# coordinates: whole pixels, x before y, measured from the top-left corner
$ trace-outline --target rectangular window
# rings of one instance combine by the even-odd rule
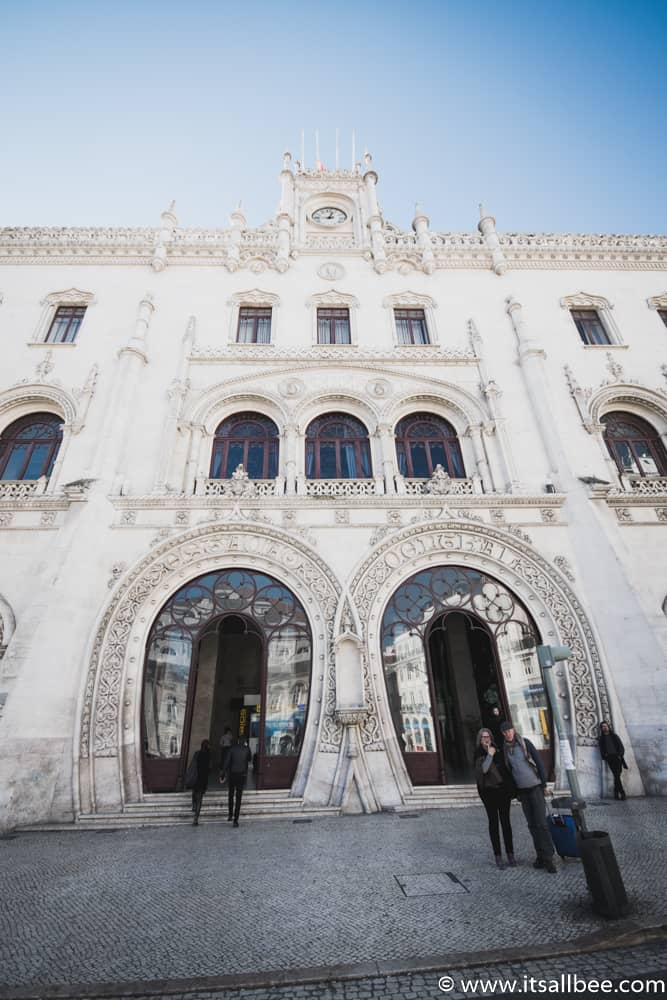
[[[240,307],[237,337],[237,343],[256,344],[269,344],[271,340],[271,308]]]
[[[571,314],[581,338],[584,344],[597,346],[610,344],[611,340],[599,316],[597,310],[591,309],[572,309]]]
[[[86,311],[86,306],[59,306],[56,311],[46,337],[46,342],[53,343],[73,343],[76,337]]]
[[[666,327],[667,325],[667,309],[658,309],[658,314],[661,318]]]
[[[398,344],[430,344],[424,309],[396,309],[394,313],[398,340]]]
[[[350,321],[349,310],[345,308],[337,309],[317,309],[317,344],[351,344]]]

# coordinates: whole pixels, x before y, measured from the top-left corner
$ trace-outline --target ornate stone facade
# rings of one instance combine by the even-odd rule
[[[183,229],[171,204],[154,229],[0,229],[0,330],[3,340],[0,435],[26,415],[48,414],[62,419],[62,440],[52,468],[38,479],[0,479],[0,813],[13,825],[122,812],[147,799],[143,777],[142,695],[147,642],[164,601],[201,574],[233,568],[273,577],[293,593],[305,610],[313,643],[307,716],[290,795],[309,807],[356,811],[407,806],[416,799],[392,712],[379,626],[392,595],[418,571],[457,566],[486,575],[522,603],[543,643],[568,644],[574,655],[556,680],[586,795],[595,797],[606,789],[595,741],[599,719],[610,716],[627,747],[632,793],[664,793],[667,786],[665,581],[667,468],[617,468],[603,431],[608,413],[621,412],[643,420],[667,443],[665,283],[667,237],[498,233],[494,216],[484,213],[471,233],[434,233],[419,206],[408,232],[382,218],[370,156],[356,171],[305,171],[285,156],[277,217],[252,230],[239,206],[227,230]],[[260,475],[248,449],[220,473],[213,468],[214,439],[221,422],[237,414],[258,414],[275,429],[276,468]],[[365,427],[364,460],[333,475],[315,475],[308,428],[329,413]],[[411,471],[395,437],[399,422],[411,418],[444,420],[458,451],[433,450],[430,463]],[[46,343],[58,307],[86,310],[74,343]],[[240,310],[270,317],[268,343],[238,343]],[[318,312],[347,316],[350,343],[319,343]],[[571,314],[581,309],[597,312],[608,343],[584,344]],[[407,318],[426,329],[428,342],[411,343]],[[317,222],[319,207],[337,209],[329,229]],[[563,780],[556,746],[555,779]],[[462,279],[454,296],[452,268]],[[49,718],[47,741],[38,721]]]

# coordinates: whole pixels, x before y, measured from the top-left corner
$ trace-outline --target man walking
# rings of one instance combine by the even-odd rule
[[[238,737],[236,743],[230,748],[227,759],[226,770],[228,781],[228,813],[227,821],[233,821],[233,826],[238,828],[242,795],[246,780],[248,768],[252,755],[249,747],[245,745],[242,737]]]
[[[516,733],[511,722],[506,721],[501,723],[500,728],[504,741],[504,758],[517,790],[527,824],[532,837],[536,852],[535,868],[543,868],[550,873],[555,873],[557,869],[554,863],[554,848],[547,822],[544,796],[547,782],[545,770],[539,755],[533,744]]]

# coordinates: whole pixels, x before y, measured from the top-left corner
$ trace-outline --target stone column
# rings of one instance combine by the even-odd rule
[[[186,465],[184,483],[184,492],[187,497],[195,492],[195,485],[199,491],[199,483],[196,483],[202,439],[205,431],[204,424],[192,424],[190,430],[190,441],[187,464]]]
[[[175,204],[173,200],[169,207],[161,216],[161,227],[157,242],[154,249],[152,262],[152,266],[155,271],[160,272],[167,266],[167,247],[173,240],[174,235],[178,222],[177,218],[174,212]]]
[[[227,269],[233,272],[237,270],[240,265],[240,250],[243,230],[247,227],[246,219],[243,213],[241,202],[239,202],[237,209],[231,214],[230,219],[232,227],[230,238],[231,241],[228,252]]]
[[[120,349],[108,411],[108,422],[101,440],[102,457],[101,461],[102,471],[99,479],[111,479],[111,494],[128,490],[126,462],[128,445],[133,424],[134,404],[141,371],[148,364],[147,337],[154,308],[152,296],[148,294],[140,302],[133,333],[125,347]]]
[[[375,270],[379,273],[383,273],[386,269],[386,255],[382,230],[382,220],[377,199],[376,186],[378,178],[376,172],[370,168],[372,163],[371,154],[365,153],[365,163],[368,168],[363,177],[365,187],[368,216],[368,227],[370,231],[371,248],[375,262]]]
[[[428,274],[432,274],[435,269],[435,260],[432,248],[429,232],[429,219],[421,210],[421,206],[417,203],[415,207],[415,216],[412,223],[412,227],[416,234],[418,246],[421,248],[423,270]]]
[[[290,255],[290,237],[292,220],[288,214],[283,212],[279,214],[277,218],[278,230],[278,248],[276,266],[279,272],[283,273],[288,270]]]
[[[395,441],[392,428],[390,424],[379,424],[377,431],[377,435],[379,439],[381,448],[382,464],[384,479],[384,492],[387,494],[395,494],[396,490],[395,477],[396,472],[395,457]]]
[[[163,431],[154,490],[158,493],[164,493],[168,491],[170,462],[175,449],[175,444],[178,422],[182,411],[183,403],[189,388],[188,369],[188,355],[195,340],[195,318],[190,316],[182,342],[182,350],[177,374],[167,389],[168,407],[167,415]]]
[[[285,456],[284,463],[285,473],[286,495],[291,496],[296,495],[297,489],[297,463],[296,459],[298,428],[296,424],[292,423],[288,423],[285,427],[283,442],[285,451]]]
[[[470,436],[473,448],[477,470],[485,493],[490,493],[494,491],[494,488],[485,454],[482,438],[482,424],[468,426],[466,433]]]
[[[483,205],[480,203],[480,221],[478,224],[478,228],[483,237],[484,241],[492,256],[492,264],[494,272],[498,275],[504,274],[507,270],[509,265],[503,253],[496,231],[494,217],[485,213]]]
[[[517,339],[518,359],[537,428],[547,460],[547,467],[543,482],[552,482],[558,492],[560,488],[559,458],[560,444],[556,430],[556,423],[549,401],[548,387],[544,370],[545,351],[530,331],[523,317],[522,305],[512,297],[508,297],[506,310],[511,319]]]

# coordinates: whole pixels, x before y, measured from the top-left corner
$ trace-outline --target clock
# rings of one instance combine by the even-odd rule
[[[321,207],[312,212],[311,217],[312,221],[321,225],[330,226],[339,225],[347,220],[347,214],[342,210],[335,207]]]

